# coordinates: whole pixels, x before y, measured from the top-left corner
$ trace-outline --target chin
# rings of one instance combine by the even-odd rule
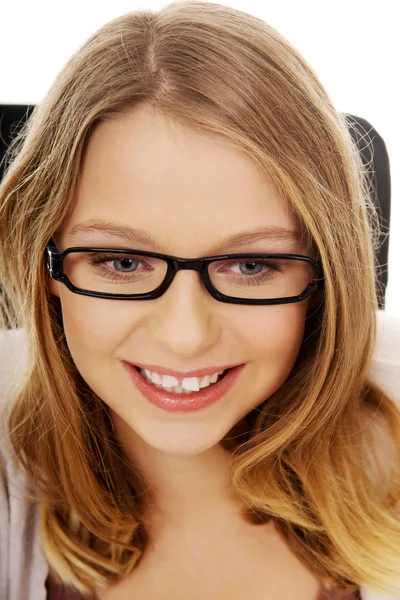
[[[124,420],[122,416],[114,413],[112,418],[118,436],[126,447],[139,455],[141,451],[145,453],[152,449],[165,454],[179,456],[194,456],[208,451],[217,447],[223,448],[220,444],[224,437],[230,432],[234,425],[211,423],[207,419],[203,423],[186,421],[170,423],[163,421],[147,420],[143,422],[134,422],[130,419]]]
[[[176,433],[172,436],[168,435],[155,437],[153,433],[147,436],[142,438],[145,443],[155,449],[166,454],[184,456],[192,456],[206,452],[218,446],[223,437],[212,437],[199,434],[196,436],[193,431],[189,432]]]

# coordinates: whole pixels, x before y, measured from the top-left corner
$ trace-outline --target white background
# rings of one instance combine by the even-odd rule
[[[400,158],[399,141],[399,65],[400,55],[398,2],[394,0],[336,0],[328,3],[320,0],[227,0],[220,3],[249,12],[261,18],[277,29],[295,46],[314,69],[339,111],[353,114],[369,121],[383,138],[387,148],[391,165],[392,205],[389,259],[389,282],[386,299],[386,311],[400,316],[400,208],[398,200],[400,188],[400,175],[397,167]],[[1,60],[0,83],[0,103],[36,104],[41,100],[58,72],[74,51],[93,32],[107,21],[124,13],[141,8],[157,9],[168,3],[148,0],[81,1],[16,0],[3,3],[0,13],[0,52]]]

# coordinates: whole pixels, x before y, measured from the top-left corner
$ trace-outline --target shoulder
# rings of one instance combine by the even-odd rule
[[[0,331],[0,485],[2,486],[3,494],[1,498],[2,505],[0,511],[4,511],[3,500],[4,502],[6,491],[10,499],[10,486],[14,477],[10,478],[10,474],[14,472],[13,464],[14,462],[14,457],[9,440],[7,425],[8,419],[8,415],[18,393],[19,387],[23,385],[27,351],[23,329],[16,330]]]
[[[17,329],[0,332],[0,502],[0,598],[12,598],[16,600],[45,600],[46,594],[44,583],[47,573],[47,568],[40,542],[39,525],[39,507],[26,496],[25,480],[22,472],[16,468],[8,441],[6,426],[8,412],[24,379],[27,363],[27,340],[25,330]]]
[[[24,384],[28,363],[27,357],[28,353],[28,349],[26,333],[24,329],[17,329],[13,330],[0,331],[0,469],[4,487],[4,480],[5,474],[9,471],[13,463],[14,455],[9,442],[8,429],[8,416],[21,388]]]
[[[371,364],[371,378],[400,406],[400,316],[394,315],[385,311],[379,310],[377,314],[377,336]]]
[[[27,337],[25,329],[21,329],[6,330],[0,331],[0,423],[4,423],[5,415],[17,393],[19,388],[23,383],[27,366],[28,352],[28,348]]]
[[[23,385],[27,350],[24,330],[19,329],[15,330],[0,331],[0,489],[0,511],[3,516],[15,497],[10,493],[14,483],[21,483],[21,474],[14,464],[15,456],[9,441],[8,428],[8,415],[17,396],[19,388]]]
[[[22,328],[17,329],[7,330],[0,331],[0,391],[6,390],[8,385],[14,381],[17,376],[22,375],[27,363],[28,347],[26,330]]]

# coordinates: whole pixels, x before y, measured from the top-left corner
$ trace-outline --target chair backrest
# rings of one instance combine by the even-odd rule
[[[1,180],[6,169],[6,165],[3,161],[6,152],[11,141],[19,132],[32,113],[35,105],[0,105],[0,180]]]
[[[368,165],[368,169],[371,175],[371,196],[378,213],[382,234],[379,247],[376,252],[377,291],[379,306],[383,310],[385,303],[385,297],[388,280],[388,262],[391,192],[390,168],[387,150],[383,139],[369,122],[359,117],[345,113],[346,119],[350,133],[361,155],[364,164]],[[12,139],[17,135],[25,121],[29,118],[35,105],[0,105],[0,181],[3,175],[7,165],[2,161],[6,151]]]
[[[391,182],[389,157],[384,140],[372,125],[364,119],[345,113],[350,133],[361,155],[363,163],[368,166],[368,170],[370,174],[371,186],[370,191],[379,219],[381,233],[378,248],[376,252],[377,294],[380,308],[384,309],[386,289],[388,281],[388,265],[391,201]]]

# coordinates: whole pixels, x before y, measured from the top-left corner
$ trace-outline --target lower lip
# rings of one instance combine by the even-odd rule
[[[170,412],[191,412],[200,410],[209,406],[215,403],[225,395],[232,387],[237,380],[244,368],[245,364],[240,365],[229,370],[225,376],[216,383],[208,387],[193,393],[187,394],[180,394],[157,388],[153,385],[148,383],[146,379],[137,371],[136,367],[122,360],[123,365],[127,370],[136,386],[149,401],[153,405]]]

